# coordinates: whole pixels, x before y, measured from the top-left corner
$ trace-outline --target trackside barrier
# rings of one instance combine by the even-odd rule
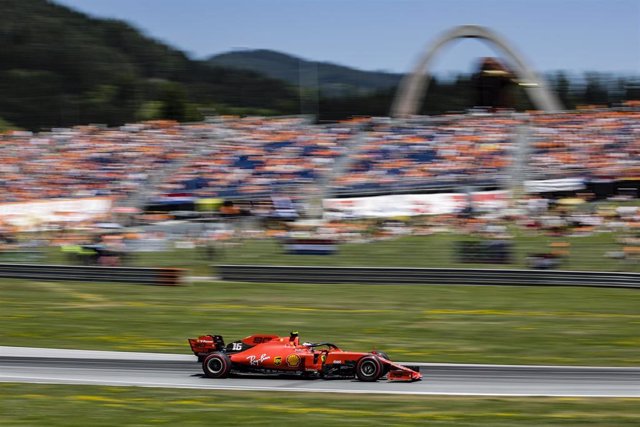
[[[176,268],[144,268],[122,267],[78,266],[54,265],[12,264],[0,264],[0,277],[9,278],[60,281],[110,282],[117,282],[172,286],[179,285],[184,276],[185,270]]]
[[[543,270],[461,269],[411,268],[330,267],[248,265],[218,265],[217,270],[218,274],[223,280],[234,281],[274,282],[324,283],[414,284],[490,285],[501,285],[580,286],[640,288],[640,273],[594,272]]]

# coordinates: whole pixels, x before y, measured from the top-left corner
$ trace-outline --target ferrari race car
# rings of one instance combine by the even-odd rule
[[[385,353],[374,351],[367,353],[344,351],[334,344],[328,342],[299,344],[298,332],[292,332],[289,337],[263,334],[252,335],[243,339],[226,344],[221,335],[206,335],[188,340],[192,350],[202,364],[203,373],[209,378],[225,378],[232,373],[237,374],[247,373],[254,374],[295,374],[310,378],[357,378],[361,381],[372,382],[385,377],[391,381],[416,381],[422,379],[418,367],[402,366],[391,361]]]

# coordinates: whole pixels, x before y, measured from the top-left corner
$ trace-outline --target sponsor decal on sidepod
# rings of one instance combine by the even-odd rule
[[[299,366],[301,360],[299,356],[296,354],[290,354],[286,359],[287,365],[291,367],[295,367]]]

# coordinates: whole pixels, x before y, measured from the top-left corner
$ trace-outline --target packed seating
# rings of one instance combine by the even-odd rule
[[[329,172],[335,159],[341,155],[345,148],[345,141],[351,138],[354,131],[354,125],[315,126],[307,124],[303,119],[295,118],[265,119],[257,118],[224,121],[219,125],[225,128],[225,136],[214,143],[211,147],[181,166],[161,187],[167,193],[182,193],[187,192],[195,196],[210,197],[233,197],[256,194],[268,194],[280,191],[291,191],[292,185],[303,185],[313,183],[323,175]]]
[[[168,165],[190,153],[189,140],[195,136],[194,131],[170,122],[156,122],[129,126],[116,129],[106,129],[94,126],[79,126],[72,129],[58,129],[36,135],[26,132],[11,132],[1,137],[0,146],[0,202],[20,202],[38,199],[69,198],[102,195],[124,196],[143,188],[151,172]]]
[[[213,122],[186,125],[170,122],[149,122],[114,128],[83,126],[33,134],[29,132],[10,132],[0,136],[0,203],[47,199],[104,195],[126,197],[141,191],[160,197],[182,194],[192,197],[247,197],[280,193],[307,193],[333,170],[337,160],[349,157],[339,175],[332,179],[332,186],[352,193],[428,187],[445,183],[470,183],[489,180],[499,184],[507,175],[516,151],[515,136],[519,125],[526,125],[530,142],[527,165],[530,175],[548,177],[627,178],[640,176],[640,110],[623,111],[602,110],[547,114],[462,114],[417,119],[400,123],[387,119],[368,119],[328,125],[314,125],[300,118],[220,118]]]
[[[619,111],[601,111],[547,115],[537,114],[533,115],[530,139],[532,148],[530,168],[549,171],[562,176],[580,175],[586,178],[597,178],[620,179],[640,176],[640,111],[620,112]]]
[[[511,116],[480,117],[471,115],[457,115],[432,119],[427,119],[420,123],[403,124],[391,123],[378,125],[364,135],[364,143],[354,156],[351,166],[344,174],[336,179],[338,187],[364,190],[371,189],[384,189],[386,185],[394,188],[427,187],[431,184],[446,183],[459,183],[470,180],[474,182],[498,179],[510,162],[510,150],[512,146],[514,129],[519,120]]]

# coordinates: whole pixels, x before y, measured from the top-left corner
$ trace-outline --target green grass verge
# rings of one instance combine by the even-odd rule
[[[92,284],[3,280],[0,284],[0,341],[2,345],[190,353],[185,338],[207,333],[223,334],[229,341],[259,332],[287,334],[291,330],[299,330],[304,341],[331,341],[353,351],[385,350],[396,360],[446,362],[636,366],[640,364],[640,294],[638,290],[558,287],[499,287],[380,285],[329,285],[202,283],[180,287],[159,287],[124,284]]]
[[[275,239],[263,240],[246,240],[221,252],[216,263],[240,264],[303,265],[348,266],[474,268],[522,268],[526,266],[526,259],[529,254],[552,252],[551,244],[561,242],[570,244],[566,261],[561,265],[561,269],[583,270],[640,271],[640,262],[636,260],[616,260],[604,257],[607,252],[620,251],[623,247],[616,242],[616,236],[610,233],[581,237],[552,237],[537,235],[520,235],[512,241],[514,247],[513,264],[462,263],[457,261],[455,243],[461,241],[478,240],[476,238],[455,234],[439,234],[427,236],[409,236],[366,243],[352,243],[340,245],[337,255],[296,255],[286,254],[282,246]]]
[[[292,255],[285,253],[283,246],[275,239],[257,240],[253,239],[237,240],[223,247],[218,247],[213,257],[208,257],[203,249],[177,249],[164,252],[133,254],[128,265],[155,267],[176,267],[188,269],[190,275],[209,276],[216,272],[210,265],[221,264],[257,264],[280,265],[405,267],[476,268],[525,268],[527,255],[538,253],[552,252],[552,243],[569,243],[568,256],[559,268],[571,270],[594,270],[640,272],[640,259],[615,259],[606,257],[606,253],[622,251],[623,246],[616,241],[619,236],[613,233],[602,233],[581,237],[556,237],[518,232],[514,241],[513,264],[479,264],[458,262],[455,249],[456,242],[478,239],[460,234],[450,233],[439,233],[428,236],[408,236],[365,243],[349,243],[340,245],[337,253],[333,255]],[[51,248],[42,262],[57,264],[70,262],[58,248]]]
[[[16,426],[108,426],[173,425],[188,426],[211,425],[286,425],[322,426],[333,425],[366,426],[415,425],[446,426],[581,426],[637,426],[640,418],[640,399],[536,398],[496,398],[350,395],[272,392],[267,393],[218,391],[129,388],[89,386],[10,384],[0,384],[0,402],[1,424]]]

